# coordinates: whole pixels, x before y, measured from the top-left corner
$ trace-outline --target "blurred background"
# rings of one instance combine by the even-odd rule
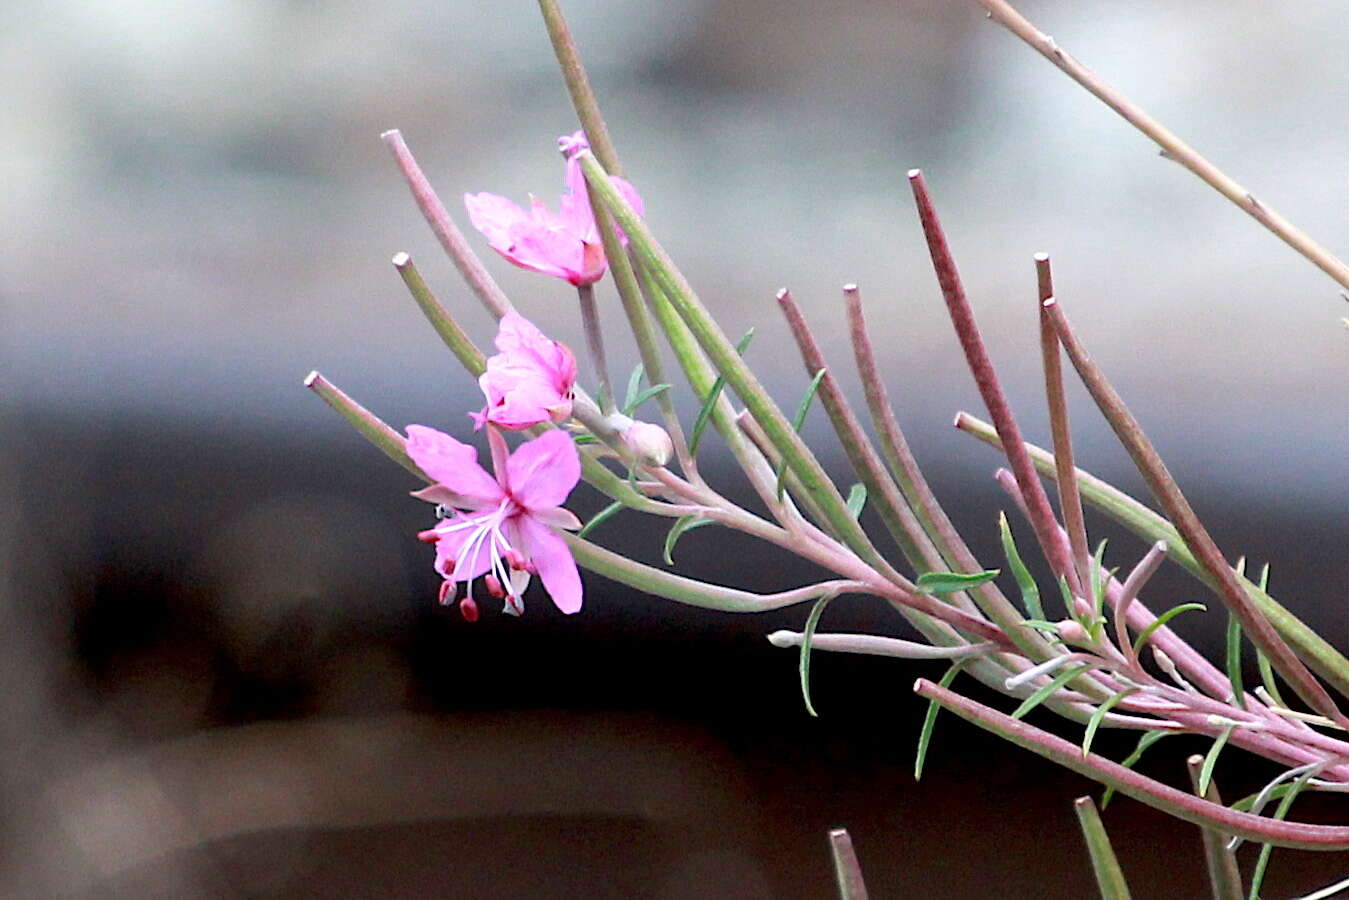
[[[742,618],[688,610],[588,577],[585,611],[567,619],[534,594],[519,621],[488,608],[473,626],[436,604],[430,551],[412,537],[431,518],[405,473],[367,446],[299,383],[315,367],[396,426],[415,421],[465,434],[476,391],[421,319],[387,260],[405,249],[484,346],[493,332],[421,220],[377,135],[399,126],[454,213],[465,190],[555,199],[562,177],[553,139],[576,128],[534,4],[355,0],[53,0],[0,7],[0,428],[0,617],[4,698],[0,714],[0,894],[7,896],[821,897],[832,891],[825,830],[850,828],[875,897],[1082,897],[1092,882],[1069,803],[1092,786],[951,719],[940,721],[923,781],[910,776],[921,706],[908,688],[941,665],[816,656],[814,720],[801,709],[794,653],[771,648],[764,634],[803,623],[805,609]],[[784,403],[794,407],[806,382],[771,298],[789,285],[837,356],[843,357],[839,285],[860,283],[902,422],[949,510],[990,566],[997,566],[995,454],[949,427],[956,409],[983,413],[946,322],[903,173],[925,169],[991,348],[1031,440],[1048,441],[1039,383],[1032,253],[1051,252],[1060,296],[1229,555],[1272,563],[1274,594],[1344,647],[1346,453],[1344,304],[1332,283],[964,1],[571,0],[566,6],[628,173],[645,196],[649,221],[730,333],[759,328],[749,357]],[[1349,85],[1343,5],[1332,0],[1140,2],[1026,0],[1024,13],[1249,188],[1332,249],[1349,250]],[[1106,816],[1138,895],[1186,897],[1204,892],[1198,833],[1125,799]],[[685,570],[752,588],[778,589],[812,576],[805,567],[703,529],[680,542]],[[488,256],[488,264],[520,308],[563,340],[579,338],[570,289]],[[1072,395],[1080,464],[1142,496],[1141,486],[1081,391]],[[1266,892],[1285,897],[1345,875],[1343,857],[1276,851]],[[902,634],[897,616],[859,597],[833,604],[823,627]],[[656,560],[663,529],[629,516],[596,531],[600,543]],[[1205,746],[1187,738],[1159,744],[1145,770],[1179,783],[1184,756]],[[1262,784],[1272,770],[1231,753],[1221,785],[1234,798]],[[1203,597],[1183,574],[1158,580],[1156,607]],[[1130,566],[1143,547],[1094,518],[1118,565]],[[1224,623],[1216,613],[1183,626],[1212,649]],[[850,483],[817,411],[806,430]],[[709,449],[714,482],[743,497],[717,447]],[[1343,807],[1308,800],[1301,816],[1344,819]],[[614,330],[612,354],[626,373],[635,355]],[[1096,745],[1119,759],[1134,740],[1106,735]]]

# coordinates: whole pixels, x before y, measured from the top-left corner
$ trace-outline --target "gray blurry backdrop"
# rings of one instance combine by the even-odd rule
[[[771,623],[706,617],[609,591],[591,578],[590,625],[550,616],[540,597],[528,622],[476,631],[426,609],[434,604],[428,561],[410,537],[422,514],[398,472],[346,431],[299,381],[314,366],[394,423],[462,429],[473,391],[420,318],[387,260],[407,250],[478,339],[492,332],[423,225],[377,135],[401,128],[453,213],[463,191],[534,192],[553,203],[561,181],[553,138],[576,127],[533,3],[116,0],[7,5],[0,10],[0,525],[6,651],[0,790],[17,813],[6,827],[5,894],[291,896],[336,891],[387,895],[820,896],[828,887],[822,819],[804,841],[765,847],[759,836],[793,814],[776,793],[788,779],[745,767],[809,752],[739,743],[698,719],[696,697],[668,721],[633,693],[577,713],[561,688],[466,702],[447,672],[422,663],[459,653],[490,666],[567,665],[569,640],[641,668],[642,641],[754,661],[781,717],[799,719],[792,660],[759,646]],[[1033,439],[1043,441],[1031,254],[1052,253],[1059,296],[1201,510],[1222,516],[1215,526],[1231,552],[1274,561],[1276,593],[1343,644],[1346,309],[1335,285],[963,0],[570,2],[566,6],[629,176],[642,189],[648,219],[730,333],[759,328],[751,359],[786,405],[804,385],[772,294],[787,285],[841,355],[840,284],[859,282],[904,425],[961,519],[988,540],[998,499],[987,485],[996,458],[948,426],[961,407],[983,414],[948,328],[903,175],[922,166],[933,190],[996,361]],[[1340,1],[1026,2],[1022,11],[1256,194],[1334,250],[1349,251],[1349,34]],[[867,710],[841,735],[811,731],[801,741],[820,752],[799,764],[819,776],[846,780],[832,812],[828,790],[814,797],[811,814],[852,824],[865,862],[876,866],[875,896],[978,896],[977,865],[929,864],[915,882],[897,855],[926,830],[917,804],[900,826],[884,810],[913,799],[903,772],[912,729],[862,764],[829,747],[866,745]],[[509,881],[492,847],[512,847],[526,858],[567,830],[579,848],[622,846],[629,837],[636,859],[625,883],[593,858],[591,882],[558,876],[571,858],[540,856],[536,880]],[[579,338],[565,285],[509,267],[470,235],[516,303],[560,338]],[[1081,391],[1073,394],[1081,464],[1137,488]],[[1075,896],[1085,861],[1066,854],[1045,874],[1030,857],[1006,896]],[[986,784],[960,771],[945,790],[994,796],[970,821],[1015,803],[1020,774]],[[715,554],[715,540],[694,564],[745,583],[767,586],[780,576]],[[599,789],[577,774],[647,762],[645,773]],[[1075,853],[1066,785],[1043,803]],[[704,843],[683,854],[666,838],[669,822],[696,822]],[[541,749],[541,760],[514,759],[520,748],[572,734],[562,765]],[[405,849],[431,842],[460,882]],[[427,760],[463,759],[476,793]],[[874,667],[901,698],[914,673]],[[630,828],[578,824],[586,816],[627,816]],[[1314,887],[1318,874],[1288,874],[1287,892]],[[716,679],[667,691],[722,694]],[[615,334],[619,370],[634,354]],[[478,824],[474,843],[453,822]]]

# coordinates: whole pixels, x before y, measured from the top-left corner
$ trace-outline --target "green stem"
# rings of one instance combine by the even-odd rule
[[[839,828],[830,830],[829,835],[831,853],[833,860],[839,900],[867,900],[868,896],[861,870],[851,839],[846,829]]]
[[[568,91],[591,148],[606,170],[616,175],[621,174],[618,158],[583,65],[576,44],[557,0],[539,0],[539,6]]]
[[[580,304],[581,316],[587,347],[599,386],[598,400],[601,412],[606,417],[615,411],[615,397],[609,373],[600,318],[594,296],[593,285],[582,285],[577,288]]]

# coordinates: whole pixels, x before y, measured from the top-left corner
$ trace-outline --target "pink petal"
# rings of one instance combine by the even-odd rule
[[[531,511],[530,515],[537,520],[555,529],[576,530],[581,528],[582,524],[575,514],[563,507],[555,507]]]
[[[582,584],[576,564],[564,539],[546,525],[528,515],[516,517],[515,524],[526,552],[535,566],[545,589],[559,610],[569,614],[578,612],[582,605]]]
[[[406,450],[413,461],[429,476],[448,489],[466,500],[465,508],[473,508],[497,501],[503,496],[498,482],[477,463],[477,450],[437,430],[419,425],[408,425],[407,430],[408,438]]]
[[[489,193],[464,194],[464,203],[473,226],[483,234],[495,249],[500,244],[503,248],[509,244],[508,230],[512,224],[528,218],[528,213],[508,198]]]
[[[578,452],[572,439],[566,432],[555,429],[521,445],[511,455],[507,463],[508,478],[513,499],[526,510],[543,509],[559,506],[564,502],[579,480],[581,470]]]

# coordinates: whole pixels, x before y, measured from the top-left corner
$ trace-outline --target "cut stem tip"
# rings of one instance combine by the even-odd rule
[[[401,269],[410,263],[411,259],[408,253],[400,251],[392,257],[391,261],[394,266]]]
[[[316,382],[323,378],[317,370],[313,370],[303,379],[303,386],[307,388],[312,388]]]

